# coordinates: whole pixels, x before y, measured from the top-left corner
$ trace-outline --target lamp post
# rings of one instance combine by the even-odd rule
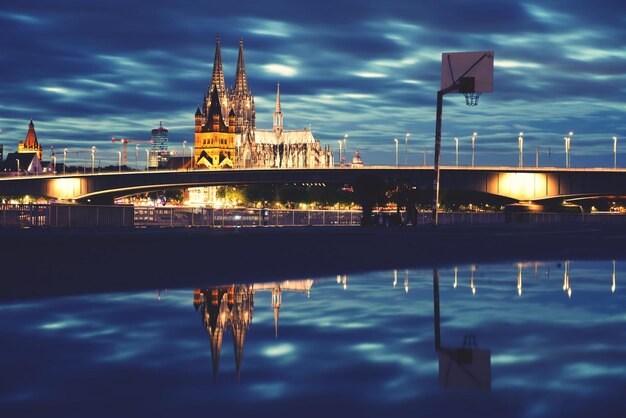
[[[571,138],[574,134],[571,130],[568,135],[564,137],[565,144],[566,162],[565,160],[566,165],[566,169],[570,167],[570,158],[569,153],[571,145]]]
[[[472,157],[471,162],[473,168],[475,165],[475,141],[477,134],[477,132],[474,132],[472,136],[472,143],[471,141],[472,149]]]
[[[119,151],[117,151],[118,155],[118,172],[122,173],[121,172],[121,152]]]
[[[149,158],[150,150],[148,149],[144,150],[146,151],[146,171],[149,171]]]
[[[518,137],[519,157],[519,161],[518,165],[520,168],[523,167],[523,132],[520,132]]]
[[[458,149],[459,139],[456,137],[454,138],[455,142],[455,156],[456,166],[458,167]]]
[[[53,174],[56,174],[56,156],[54,155],[51,156],[53,163]]]
[[[64,157],[63,158],[63,174],[67,173],[66,172],[66,164],[67,152],[67,148],[65,148],[63,152]]]
[[[536,144],[536,168],[540,167],[539,166],[539,148]]]
[[[616,169],[616,161],[617,143],[617,137],[615,136],[613,136],[613,144],[614,162],[614,169]]]
[[[95,170],[95,157],[96,147],[94,146],[92,146],[91,151],[91,159],[92,161],[91,174],[94,174]]]
[[[397,168],[398,166],[398,139],[396,138],[394,138],[395,146],[395,164]]]
[[[136,144],[135,157],[136,155],[136,162],[135,167],[137,171],[138,169],[138,160],[139,150],[139,146],[140,145]]]
[[[194,168],[194,149],[191,143],[188,148],[189,148],[189,157],[190,165],[189,170],[193,170]]]
[[[183,168],[184,170],[184,165],[185,151],[186,141],[183,141],[182,148],[182,162]]]
[[[346,160],[347,152],[347,142],[348,134],[346,134],[345,133],[343,142],[344,148],[343,146],[344,152],[344,160]]]
[[[17,176],[20,176],[20,162],[19,158],[16,158],[17,168]]]
[[[408,166],[408,139],[410,135],[408,132],[407,132],[405,136],[405,166]]]

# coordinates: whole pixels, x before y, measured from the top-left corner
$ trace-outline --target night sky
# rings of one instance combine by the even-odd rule
[[[483,94],[477,107],[467,107],[461,95],[447,95],[444,104],[442,163],[454,164],[454,137],[460,137],[460,165],[469,164],[471,134],[477,130],[476,164],[518,164],[518,132],[524,131],[525,165],[535,164],[535,146],[539,147],[541,165],[550,165],[564,166],[564,136],[571,130],[571,166],[611,166],[613,162],[613,135],[618,137],[618,166],[626,166],[626,4],[623,0],[571,1],[387,1],[323,0],[304,2],[278,0],[222,2],[178,0],[84,2],[76,0],[59,1],[3,0],[0,10],[0,143],[5,144],[5,153],[14,151],[26,134],[29,119],[33,117],[46,160],[51,148],[87,149],[95,145],[103,162],[116,163],[119,145],[110,143],[113,136],[146,139],[161,120],[170,131],[170,147],[180,151],[182,140],[193,141],[193,115],[211,79],[216,34],[220,33],[226,85],[233,86],[239,38],[243,36],[248,81],[256,100],[258,128],[271,129],[276,83],[280,81],[285,129],[301,129],[311,125],[317,138],[336,149],[338,139],[347,133],[349,155],[358,147],[366,164],[392,164],[395,160],[393,137],[400,138],[400,162],[404,163],[404,133],[409,131],[409,164],[422,164],[424,146],[428,146],[428,162],[432,164],[436,95],[439,88],[442,52],[495,50],[494,94]]]

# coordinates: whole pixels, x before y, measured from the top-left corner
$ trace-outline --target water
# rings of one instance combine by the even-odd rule
[[[497,417],[626,416],[626,291],[620,287],[619,274],[626,269],[626,262],[613,263],[609,260],[463,266],[438,270],[440,322],[438,328],[434,318],[433,270],[386,271],[266,284],[248,284],[194,289],[151,289],[140,292],[97,294],[6,302],[0,304],[0,415],[4,417],[38,416],[95,417],[215,415],[242,416],[492,416]],[[436,348],[436,328],[440,330],[440,346]]]

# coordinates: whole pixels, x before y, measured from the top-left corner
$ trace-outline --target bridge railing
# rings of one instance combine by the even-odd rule
[[[551,223],[591,223],[614,224],[622,224],[626,223],[626,216],[619,213],[508,213],[506,219],[506,223],[544,224]]]

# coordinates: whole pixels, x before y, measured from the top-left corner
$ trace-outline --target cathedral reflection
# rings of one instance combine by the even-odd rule
[[[200,313],[203,325],[209,337],[210,343],[212,368],[214,381],[217,381],[220,357],[224,335],[228,333],[232,334],[237,380],[240,376],[246,333],[252,322],[254,307],[254,296],[256,292],[271,291],[271,304],[274,315],[274,321],[275,337],[278,338],[279,313],[282,306],[282,295],[283,291],[305,293],[309,297],[314,280],[309,279],[278,282],[219,286],[203,289],[194,289],[193,306]]]
[[[246,335],[252,323],[257,292],[267,292],[270,296],[268,303],[273,311],[274,338],[278,338],[280,312],[283,306],[283,292],[295,292],[303,294],[309,299],[315,281],[311,279],[264,283],[244,284],[233,284],[194,290],[193,305],[201,317],[204,328],[209,337],[213,378],[217,381],[221,351],[224,339],[232,339],[237,379],[240,379]],[[439,376],[441,385],[445,387],[455,387],[491,389],[491,350],[477,347],[477,338],[473,335],[466,335],[459,346],[448,346],[441,343],[441,328],[439,282],[439,269],[433,269],[434,339],[439,362]],[[513,263],[515,270],[506,279],[508,283],[506,291],[516,292],[519,298],[524,294],[523,283],[524,270],[527,276],[534,273],[535,281],[543,277],[550,279],[550,263],[526,262]],[[453,276],[452,289],[459,287],[459,280],[467,292],[467,282],[472,296],[477,294],[477,281],[484,277],[483,273],[477,275],[478,266],[472,263],[461,270],[456,266],[451,269]],[[400,271],[392,269],[392,286],[408,296],[409,282],[409,270]],[[570,278],[570,261],[567,260],[556,265],[563,270],[563,290],[569,297],[573,296]],[[337,286],[345,290],[348,285],[348,275],[339,273],[336,277]],[[616,292],[616,262],[612,260],[611,285],[611,293]],[[494,291],[488,280],[482,287],[481,294]],[[418,295],[423,285],[414,280],[413,285]],[[158,299],[167,293],[167,289],[157,289]],[[558,289],[561,285],[550,281],[554,286]],[[511,285],[516,282],[515,291]]]

